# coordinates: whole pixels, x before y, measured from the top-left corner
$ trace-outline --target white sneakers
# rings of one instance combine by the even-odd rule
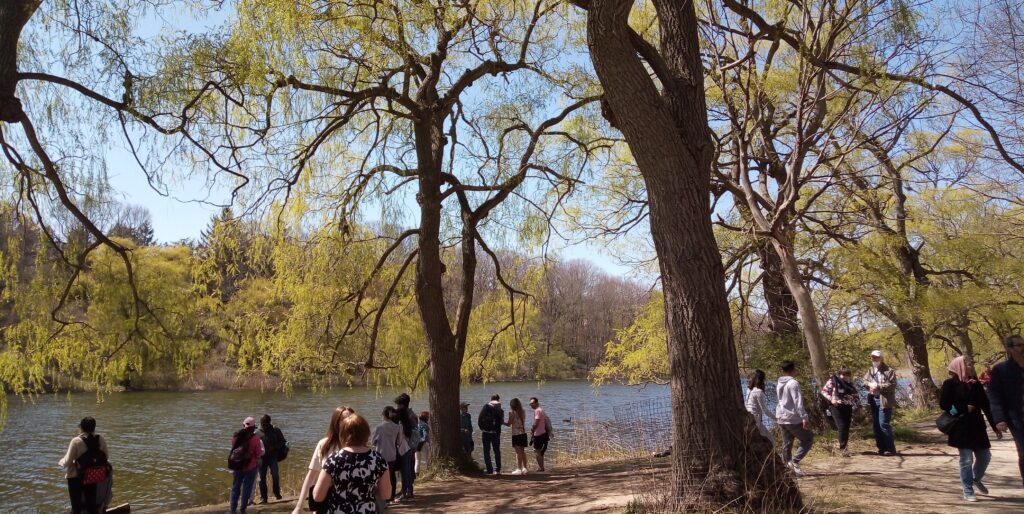
[[[787,467],[798,477],[804,476],[803,475],[803,473],[797,462],[795,462],[791,461],[787,463]]]
[[[527,473],[527,469],[523,468],[521,469],[517,469],[514,471],[509,474],[511,475],[526,475]]]

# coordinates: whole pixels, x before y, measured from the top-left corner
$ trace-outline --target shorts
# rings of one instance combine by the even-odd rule
[[[543,454],[546,452],[548,446],[549,438],[548,434],[546,433],[539,436],[535,436],[533,439],[533,446],[536,452]]]
[[[525,448],[528,444],[528,438],[526,434],[512,435],[512,446],[515,447]]]

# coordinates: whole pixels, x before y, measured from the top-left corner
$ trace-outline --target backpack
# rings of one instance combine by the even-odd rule
[[[420,444],[422,441],[422,435],[419,429],[418,422],[418,418],[414,418],[414,416],[410,410],[409,417],[416,419],[416,424],[414,425],[408,438],[408,444],[410,448],[414,450],[418,449]],[[404,432],[404,426],[403,429]]]
[[[78,476],[82,478],[82,483],[86,485],[97,484],[107,479],[110,468],[106,454],[100,449],[99,436],[90,434],[82,434],[82,439],[86,445],[86,452],[76,459],[76,468]]]
[[[234,471],[244,471],[250,462],[249,441],[253,435],[244,438],[239,434],[229,454],[228,461],[228,468]]]
[[[481,430],[491,432],[500,430],[501,422],[502,412],[494,406],[490,404],[486,404],[483,409],[482,409],[478,418],[478,425]]]
[[[279,428],[275,427],[274,429],[277,433],[279,439],[278,439],[281,443],[277,450],[277,461],[280,462],[286,459],[288,455],[290,450],[290,446],[288,442]]]

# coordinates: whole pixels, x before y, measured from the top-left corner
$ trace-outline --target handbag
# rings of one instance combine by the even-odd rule
[[[950,434],[958,424],[962,416],[956,416],[946,411],[944,411],[936,418],[935,423],[939,431],[944,434]]]
[[[329,510],[328,500],[330,496],[323,501],[316,501],[314,498],[314,486],[310,486],[307,497],[307,504],[308,510],[312,511],[318,514],[326,514]]]

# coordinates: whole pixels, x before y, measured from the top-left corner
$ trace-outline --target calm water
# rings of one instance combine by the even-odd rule
[[[0,512],[61,512],[69,508],[63,471],[57,465],[83,416],[91,415],[97,419],[99,432],[107,438],[115,471],[113,505],[130,501],[133,512],[157,512],[226,501],[232,476],[225,466],[231,434],[238,429],[244,416],[269,413],[288,439],[292,449],[288,459],[281,463],[284,493],[299,487],[316,441],[323,436],[332,409],[341,404],[353,406],[374,425],[380,420],[379,412],[400,390],[359,388],[339,389],[327,393],[297,392],[289,395],[273,392],[127,393],[108,395],[99,404],[95,395],[85,394],[38,397],[33,404],[11,397],[8,424],[0,435],[0,455],[5,456],[0,479]],[[461,397],[473,404],[469,410],[475,415],[493,392],[499,393],[506,409],[510,398],[519,397],[525,405],[527,397],[538,396],[557,429],[568,418],[584,415],[597,419],[612,419],[615,407],[643,400],[669,397],[668,386],[629,387],[609,384],[596,389],[586,381],[475,385],[464,388]],[[514,459],[507,435],[502,461],[507,470]],[[426,394],[414,395],[412,407],[416,410],[426,410]],[[477,430],[475,456],[479,459],[482,454]]]

